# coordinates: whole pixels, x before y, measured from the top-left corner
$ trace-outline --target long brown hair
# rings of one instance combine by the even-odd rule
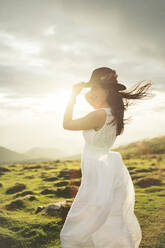
[[[117,136],[123,133],[124,129],[124,125],[130,120],[130,117],[126,119],[124,119],[124,111],[126,111],[128,107],[128,106],[133,105],[133,101],[131,104],[130,100],[133,99],[138,99],[149,98],[154,96],[154,94],[147,93],[152,84],[150,80],[148,80],[146,84],[143,86],[140,84],[146,80],[144,80],[139,82],[131,89],[129,90],[125,90],[127,89],[125,85],[120,83],[114,84],[107,83],[103,83],[102,82],[101,87],[106,88],[107,92],[108,90],[107,99],[106,97],[107,102],[111,108],[113,117],[115,118],[111,122],[116,124],[116,136]]]

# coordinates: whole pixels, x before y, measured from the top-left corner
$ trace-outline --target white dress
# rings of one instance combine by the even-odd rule
[[[120,152],[111,151],[110,148],[114,143],[116,138],[116,126],[107,124],[113,119],[110,108],[103,108],[107,113],[105,123],[102,128],[96,131],[94,129],[84,130],[82,132],[85,142],[81,155],[81,171],[82,173],[81,184],[72,204],[60,233],[61,248],[138,248],[142,238],[142,231],[140,225],[134,212],[135,196],[134,186],[127,168],[123,162]]]

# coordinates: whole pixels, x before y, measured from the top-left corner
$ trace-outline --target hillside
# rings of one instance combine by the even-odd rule
[[[49,160],[53,160],[60,159],[67,156],[67,153],[57,148],[52,148],[34,147],[32,148],[23,153],[19,153],[1,146],[0,149],[0,164],[6,163],[23,162],[40,162]]]
[[[6,148],[1,146],[0,149],[0,164],[4,163],[17,162],[41,162],[49,160],[53,160],[60,159],[64,161],[65,160],[80,160],[81,158],[81,153],[78,154],[68,155],[66,151],[63,151],[57,148],[52,148],[34,147],[30,149],[23,153],[19,153]],[[146,156],[151,157],[151,156],[156,154],[160,154],[160,155],[165,153],[165,136],[159,136],[159,137],[148,139],[144,139],[139,141],[133,142],[127,145],[119,146],[120,147],[114,149],[112,148],[111,150],[117,151],[121,153],[124,159],[134,158]]]
[[[8,163],[16,161],[22,161],[26,159],[30,159],[29,158],[27,155],[16,152],[1,146],[0,147],[0,163]]]
[[[71,205],[78,191],[81,181],[81,166],[80,161],[65,160],[65,161],[58,160],[49,161],[34,163],[16,163],[0,166],[0,247],[7,248],[60,248],[59,234]],[[163,152],[164,142],[164,137],[159,137],[150,140],[132,143],[132,145],[125,146],[121,151],[129,157],[123,160],[132,178],[135,188],[136,199],[135,204],[135,213],[141,226],[143,233],[143,239],[139,248],[161,248],[165,247],[165,218],[164,214],[165,208],[165,156]],[[60,208],[51,209],[47,212],[44,211],[50,203],[57,204],[62,204]],[[152,149],[148,150],[144,150],[144,144]],[[136,157],[131,158],[133,151]],[[138,154],[143,155],[138,157]],[[146,156],[144,151],[147,152]]]
[[[134,142],[129,143],[131,144],[120,146],[117,148],[111,150],[118,151],[119,151],[125,159],[130,158],[148,156],[149,157],[153,155],[158,154],[162,155],[165,154],[165,135],[163,135],[161,136],[149,139],[144,139],[140,141]]]

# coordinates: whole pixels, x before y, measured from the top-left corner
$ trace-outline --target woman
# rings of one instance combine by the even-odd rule
[[[67,216],[60,234],[61,248],[138,248],[142,238],[142,231],[139,223],[134,213],[135,193],[134,186],[127,168],[123,162],[120,153],[110,150],[116,139],[116,137],[122,133],[124,128],[124,111],[128,105],[127,99],[141,99],[147,96],[146,91],[152,83],[148,83],[144,86],[138,88],[139,85],[129,92],[123,91],[127,88],[122,84],[118,83],[117,79],[117,75],[115,71],[106,67],[102,67],[94,70],[88,83],[83,82],[73,86],[71,98],[66,108],[63,121],[63,125],[64,129],[73,130],[82,130],[83,135],[85,142],[81,156],[81,169],[82,173],[81,184]],[[89,104],[95,109],[83,117],[72,120],[73,106],[76,100],[76,96],[79,94],[83,87],[90,87],[90,91],[86,93],[85,97]]]

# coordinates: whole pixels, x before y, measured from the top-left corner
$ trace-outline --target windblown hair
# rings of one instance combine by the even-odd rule
[[[101,84],[101,87],[106,89],[108,91],[107,98],[107,102],[111,108],[112,110],[112,114],[115,118],[111,122],[116,124],[116,136],[120,135],[122,134],[124,130],[124,126],[130,118],[124,119],[124,111],[127,110],[128,106],[133,105],[135,105],[129,101],[132,99],[138,99],[149,98],[154,96],[154,94],[152,94],[148,93],[148,89],[150,88],[152,84],[150,80],[143,86],[141,86],[141,83],[146,80],[143,80],[136,84],[135,85],[132,89],[128,90],[125,89],[127,89],[125,85],[117,82],[115,83],[105,83]]]

